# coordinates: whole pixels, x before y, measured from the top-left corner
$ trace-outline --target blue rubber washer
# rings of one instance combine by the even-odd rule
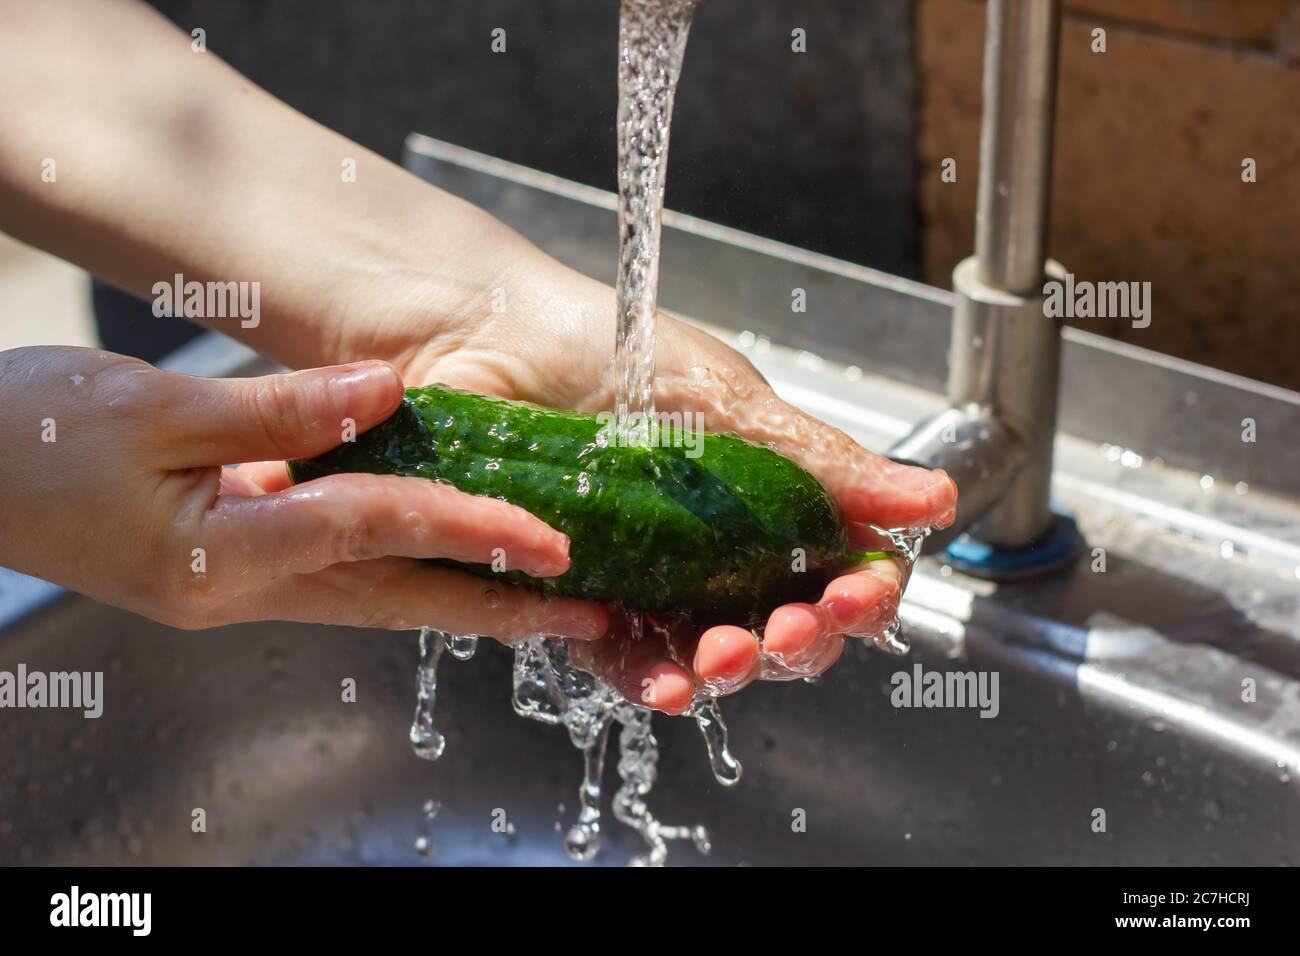
[[[1076,522],[1067,512],[1054,510],[1055,519],[1051,528],[1038,542],[1022,548],[1004,549],[964,535],[954,540],[946,549],[947,558],[957,570],[980,577],[993,578],[1028,576],[1036,572],[1065,566],[1073,560],[1080,537]]]

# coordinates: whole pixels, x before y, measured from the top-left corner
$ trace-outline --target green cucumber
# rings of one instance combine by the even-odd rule
[[[814,476],[774,451],[731,434],[689,434],[663,427],[653,445],[629,447],[608,440],[606,424],[595,415],[550,409],[435,385],[409,389],[399,409],[387,420],[356,439],[318,457],[289,463],[292,480],[302,482],[330,474],[354,472],[415,476],[445,482],[471,494],[496,497],[514,503],[570,537],[571,569],[557,578],[540,580],[482,565],[457,565],[477,574],[542,588],[543,592],[611,602],[639,612],[684,612],[702,623],[758,624],[780,603],[817,600],[829,579],[849,566],[879,555],[848,552],[845,532],[832,499]]]

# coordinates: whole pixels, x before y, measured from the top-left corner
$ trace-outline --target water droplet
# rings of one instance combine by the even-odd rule
[[[911,648],[910,643],[901,633],[901,622],[895,618],[884,626],[880,632],[873,638],[873,644],[880,650],[893,655],[900,656],[908,654]]]
[[[584,774],[579,790],[579,809],[578,820],[565,837],[565,851],[574,860],[589,860],[598,852],[600,844],[601,784],[609,726],[608,715],[596,717],[596,726],[592,728],[594,732],[583,748]]]
[[[700,695],[692,704],[689,713],[694,718],[705,741],[711,768],[717,781],[724,786],[733,786],[740,781],[743,767],[729,751],[727,729],[720,713],[717,699]]]
[[[592,827],[579,824],[574,824],[565,835],[564,844],[564,850],[568,856],[576,861],[586,861],[595,857],[599,850],[600,843],[598,831]]]
[[[409,740],[416,755],[425,760],[438,760],[445,750],[445,738],[434,725],[434,720],[437,696],[437,667],[447,642],[447,635],[443,632],[424,627],[419,634],[420,659],[417,671],[417,701],[415,714],[409,733]]]
[[[454,658],[460,661],[467,661],[473,658],[478,646],[478,637],[474,635],[453,635],[448,638],[447,647]]]
[[[68,382],[68,390],[70,394],[79,399],[88,399],[93,396],[94,388],[94,377],[76,373],[69,377]]]

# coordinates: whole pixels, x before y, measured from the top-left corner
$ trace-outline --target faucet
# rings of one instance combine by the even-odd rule
[[[1066,567],[1077,553],[1078,533],[1071,518],[1052,510],[1050,492],[1060,366],[1060,327],[1043,309],[1045,279],[1065,277],[1063,268],[1045,257],[1050,187],[1061,0],[988,0],[975,252],[953,270],[953,287],[956,294],[949,356],[948,409],[920,423],[890,450],[890,457],[900,462],[947,469],[960,490],[956,523],[928,540],[926,551],[947,547],[947,559],[965,572],[1000,579],[1031,576]]]

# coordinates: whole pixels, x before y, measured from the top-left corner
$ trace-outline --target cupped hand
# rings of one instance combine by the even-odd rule
[[[614,300],[610,288],[571,272],[541,265],[526,255],[499,277],[500,286],[467,296],[455,315],[434,318],[409,309],[370,327],[365,347],[393,360],[410,385],[441,383],[554,407],[593,411],[613,408]],[[662,314],[658,320],[655,399],[658,410],[700,412],[706,432],[734,432],[774,448],[817,476],[839,504],[851,541],[869,551],[889,548],[872,528],[945,527],[955,519],[956,484],[943,472],[896,464],[858,445],[851,437],[780,400],[748,359],[708,334]],[[648,627],[639,641],[624,633],[617,620],[610,639],[571,648],[574,661],[619,688],[628,699],[670,713],[684,712],[696,692],[731,694],[755,679],[784,680],[820,675],[841,655],[844,637],[877,635],[896,614],[904,582],[901,564],[886,558],[833,579],[816,602],[774,608],[760,635],[740,626],[712,627],[702,634],[671,628]]]
[[[0,353],[0,433],[7,463],[0,471],[0,564],[73,588],[100,600],[188,630],[263,618],[405,629],[423,625],[512,641],[537,632],[590,641],[608,629],[608,612],[598,604],[570,599],[546,600],[534,593],[419,561],[428,557],[485,563],[502,547],[510,565],[538,578],[559,575],[569,566],[567,538],[516,506],[420,479],[369,475],[335,475],[290,488],[283,460],[319,454],[387,418],[401,401],[401,380],[386,362],[367,362],[250,379],[210,380],[162,371],[137,360],[92,349],[30,348]],[[231,462],[254,462],[238,469],[222,468]]]

